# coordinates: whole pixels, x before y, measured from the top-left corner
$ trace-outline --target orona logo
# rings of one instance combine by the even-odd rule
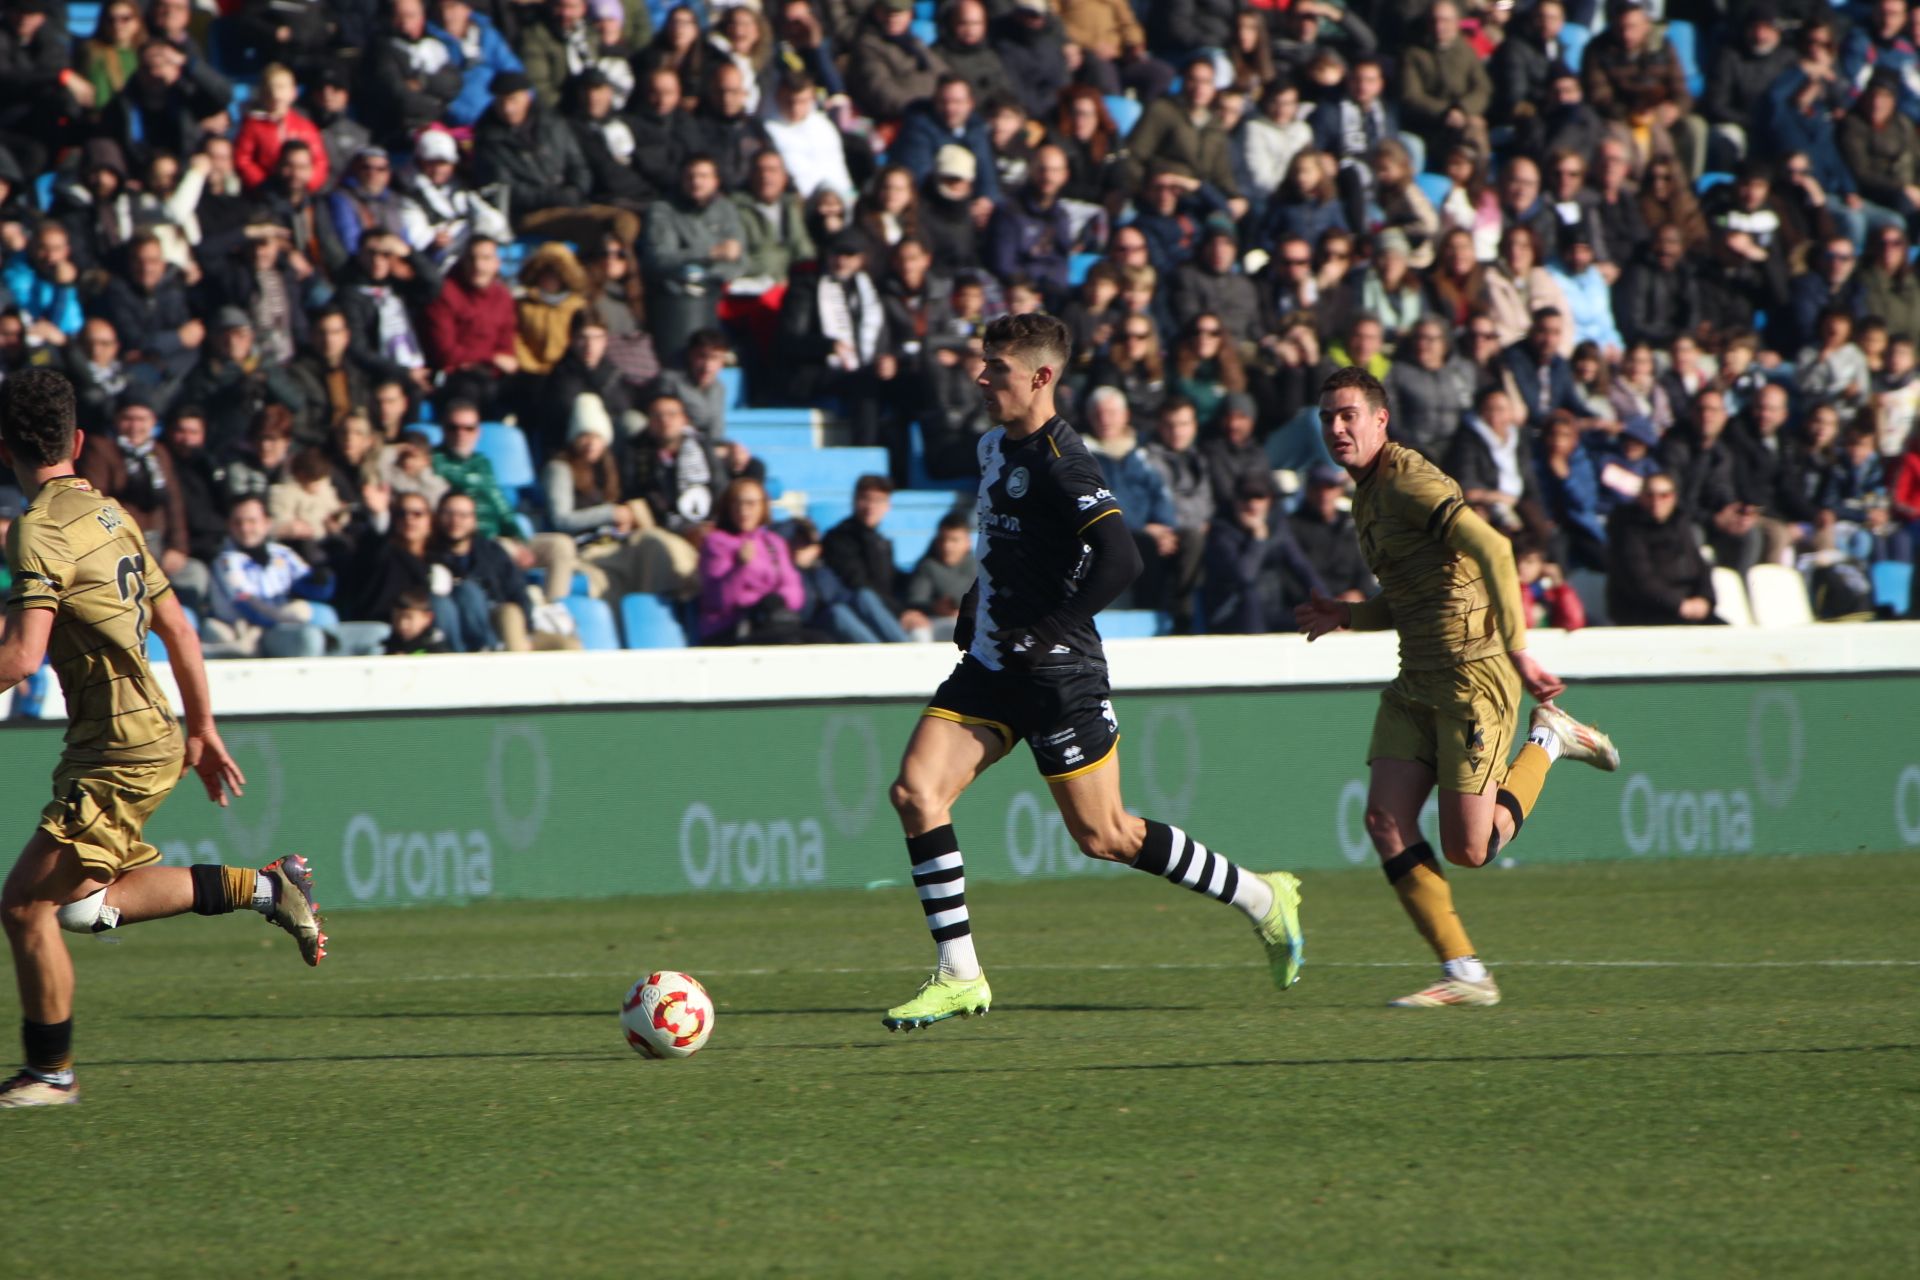
[[[696,800],[684,809],[679,829],[679,857],[690,886],[697,889],[741,885],[747,887],[819,883],[825,879],[825,846],[822,825],[818,819],[786,820],[721,820],[707,804]]]
[[[1894,790],[1894,810],[1895,822],[1902,842],[1908,846],[1920,846],[1920,763],[1908,764],[1896,779]]]
[[[373,814],[359,813],[348,822],[343,839],[342,862],[349,891],[356,902],[377,899],[432,899],[488,896],[493,889],[493,845],[486,832],[480,830],[427,832],[383,831]]]
[[[1751,852],[1755,847],[1755,793],[1767,808],[1785,809],[1796,797],[1805,757],[1805,729],[1796,694],[1789,690],[1764,688],[1753,694],[1746,737],[1753,789],[1734,786],[1700,789],[1660,788],[1648,772],[1630,775],[1619,801],[1623,837],[1634,854]]]

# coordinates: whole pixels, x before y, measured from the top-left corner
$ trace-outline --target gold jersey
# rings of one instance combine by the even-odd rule
[[[1381,595],[1400,638],[1400,657],[1403,670],[1437,670],[1507,653],[1513,641],[1501,635],[1480,566],[1449,543],[1456,523],[1470,511],[1456,482],[1414,450],[1389,441],[1383,447],[1371,471],[1358,482],[1351,509],[1363,555],[1382,588]]]
[[[159,763],[178,758],[181,748],[175,715],[147,660],[146,643],[152,604],[172,587],[159,566],[149,557],[140,529],[117,503],[94,492],[85,479],[67,475],[49,481],[11,528],[6,549],[14,578],[7,606],[13,610],[55,610],[48,654],[64,694],[69,721],[64,756],[68,761],[131,764]]]

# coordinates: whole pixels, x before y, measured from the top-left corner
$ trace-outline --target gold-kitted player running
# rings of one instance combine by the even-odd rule
[[[1419,813],[1438,782],[1440,839],[1446,860],[1459,866],[1482,867],[1515,838],[1537,802],[1553,760],[1566,757],[1612,772],[1620,760],[1608,736],[1575,720],[1552,702],[1566,687],[1526,651],[1527,627],[1510,543],[1467,506],[1459,485],[1414,450],[1389,442],[1385,388],[1363,369],[1349,366],[1328,377],[1318,399],[1323,438],[1334,460],[1357,480],[1353,516],[1364,556],[1383,590],[1358,605],[1315,596],[1296,610],[1296,621],[1310,641],[1338,629],[1398,631],[1401,673],[1383,693],[1368,753],[1370,777],[1365,825],[1401,903],[1443,965],[1439,982],[1390,1003],[1403,1008],[1498,1004],[1499,988],[1478,957],[1453,907],[1449,885],[1419,827]],[[1522,687],[1537,700],[1527,741],[1507,764]]]
[[[17,685],[50,659],[64,694],[69,724],[54,782],[54,795],[0,892],[0,916],[13,957],[23,1016],[24,1067],[0,1084],[0,1109],[77,1103],[72,1062],[74,970],[60,931],[92,933],[190,911],[212,915],[250,907],[292,935],[310,966],[326,955],[305,861],[293,855],[265,867],[159,867],[160,851],[143,839],[143,826],[189,768],[197,771],[210,799],[224,807],[246,781],[215,730],[198,637],[139,529],[116,502],[97,493],[73,471],[81,443],[71,382],[50,368],[28,368],[0,382],[0,461],[12,470],[29,504],[8,533],[7,554],[14,575],[0,648],[0,691]],[[184,733],[146,658],[149,627],[166,645],[186,716]]]

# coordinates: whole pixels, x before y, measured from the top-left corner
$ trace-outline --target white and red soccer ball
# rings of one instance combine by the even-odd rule
[[[687,1058],[701,1049],[711,1035],[715,1016],[713,1001],[702,984],[687,974],[673,971],[653,972],[633,986],[622,1002],[620,1020],[627,1042],[637,1052],[648,1058]]]

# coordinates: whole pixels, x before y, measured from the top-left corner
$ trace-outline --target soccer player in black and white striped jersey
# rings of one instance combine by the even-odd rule
[[[1054,413],[1054,388],[1071,349],[1066,325],[1051,316],[1006,316],[987,327],[981,389],[997,428],[981,438],[977,511],[979,576],[960,609],[954,640],[965,656],[930,701],[909,743],[891,796],[905,830],[914,883],[939,953],[936,968],[914,997],[882,1017],[889,1029],[910,1029],[989,1010],[992,995],[973,946],[963,861],[950,809],[973,780],[1025,738],[1080,851],[1092,858],[1129,864],[1239,908],[1252,922],[1282,990],[1297,980],[1302,959],[1298,880],[1284,872],[1248,872],[1176,828],[1126,812],[1117,769],[1119,731],[1094,616],[1125,590],[1142,566],[1117,504],[1078,435]]]

